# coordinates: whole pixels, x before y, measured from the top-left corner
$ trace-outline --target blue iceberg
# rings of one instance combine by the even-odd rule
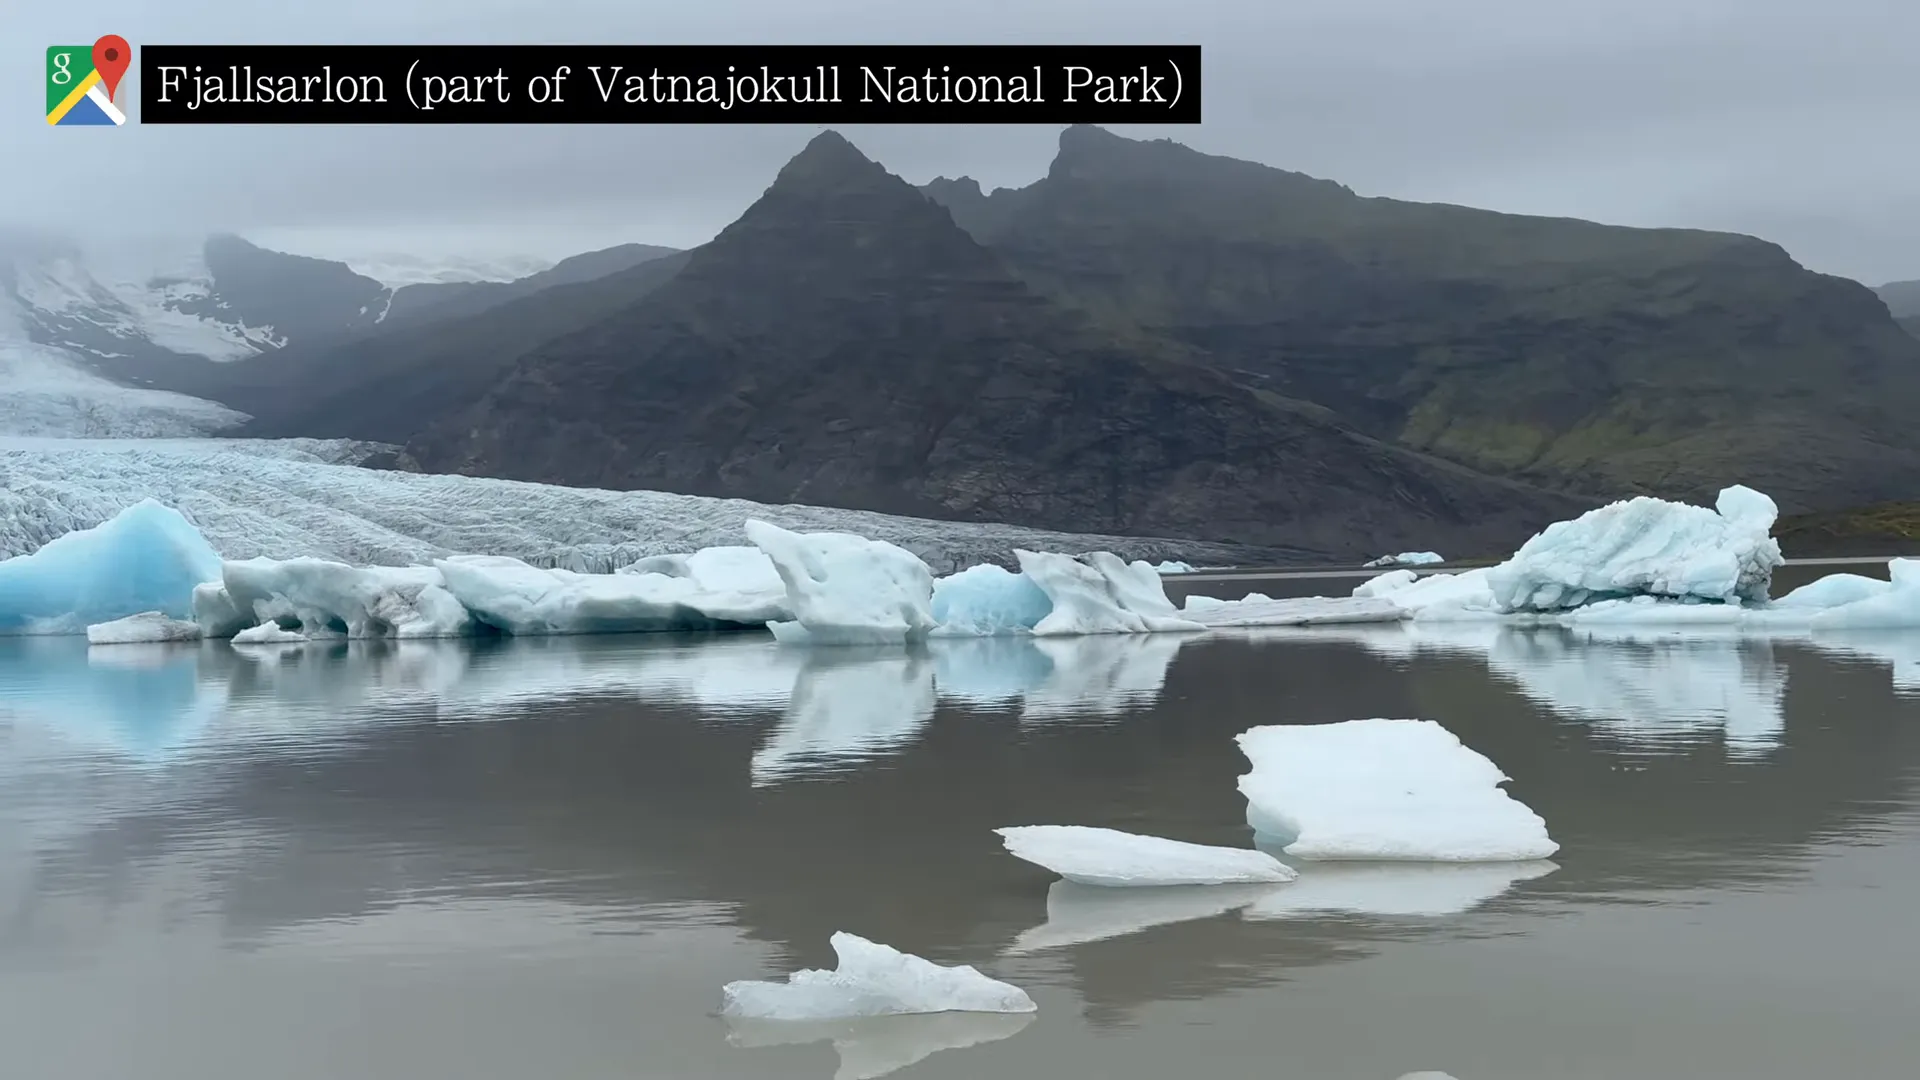
[[[221,580],[222,560],[201,533],[177,511],[149,498],[130,506],[102,524],[58,537],[32,553],[0,561],[0,634],[83,634],[87,626],[155,610],[175,619],[191,619],[193,590],[200,583]]]

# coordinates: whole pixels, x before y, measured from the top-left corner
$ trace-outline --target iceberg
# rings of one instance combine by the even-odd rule
[[[195,591],[196,619],[211,637],[222,636],[237,620],[250,625],[271,621],[309,637],[378,637],[421,638],[463,636],[472,632],[472,620],[464,606],[445,588],[440,571],[432,567],[357,567],[313,558],[281,560],[258,558],[225,562],[220,569],[221,588]]]
[[[276,622],[269,621],[237,632],[230,638],[231,644],[238,645],[265,644],[288,644],[303,643],[309,640],[307,636],[299,632],[284,629]]]
[[[970,966],[945,967],[845,932],[836,932],[830,940],[839,964],[834,971],[808,969],[791,974],[785,983],[766,981],[736,981],[723,987],[722,1015],[744,1019],[811,1021],[861,1017],[952,1012],[1033,1013],[1038,1007],[1023,990],[985,976]]]
[[[1008,853],[1054,872],[1069,881],[1086,885],[1113,887],[1146,887],[1272,883],[1291,881],[1297,873],[1268,854],[1255,850],[1207,846],[1101,828],[1078,826],[1024,826],[996,829]]]
[[[158,611],[149,611],[107,622],[91,625],[86,628],[87,641],[92,645],[175,642],[197,640],[202,636],[201,626],[196,622],[174,619]]]
[[[1722,491],[1713,510],[1644,496],[1616,502],[1551,526],[1529,540],[1510,559],[1489,571],[1485,579],[1499,610],[1511,612],[1554,612],[1579,607],[1595,600],[1640,596],[1735,604],[1765,604],[1773,570],[1783,561],[1778,544],[1769,534],[1779,512],[1770,497],[1736,485]]]
[[[1195,572],[1195,567],[1183,561],[1173,560],[1167,560],[1154,566],[1155,572],[1161,574],[1185,574]]]
[[[1240,600],[1222,600],[1201,596],[1190,596],[1181,614],[1187,619],[1211,629],[1318,625],[1327,624],[1342,625],[1402,621],[1410,612],[1391,597],[1306,597],[1274,599],[1255,592]]]
[[[180,619],[191,616],[194,587],[220,576],[220,557],[184,516],[154,500],[145,498],[97,525],[62,535],[32,553],[0,561],[0,634],[80,634],[87,627],[147,612]]]
[[[749,520],[745,525],[747,536],[772,562],[785,588],[793,620],[768,623],[777,639],[825,644],[882,644],[924,639],[935,625],[931,610],[933,579],[929,567],[915,555],[893,544],[844,533],[797,534],[763,521]]]
[[[1023,575],[1047,595],[1052,607],[1031,629],[1035,635],[1069,635],[1203,630],[1203,626],[1180,617],[1178,611],[1166,597],[1158,572],[1142,560],[1129,564],[1108,552],[1097,552],[1079,557],[1017,549],[1015,553]]]
[[[991,636],[1029,632],[1053,611],[1053,603],[1047,592],[1024,573],[1016,573],[994,564],[981,564],[938,579],[934,586],[931,609],[939,634],[951,636]]]
[[[585,574],[559,569],[544,569],[502,556],[460,556],[434,562],[446,591],[478,622],[514,635],[646,632],[650,631],[744,629],[787,618],[785,593],[776,577],[770,584],[753,574],[715,573],[674,576],[658,573]],[[748,591],[715,589],[715,585],[746,586]]]
[[[1541,817],[1500,788],[1509,779],[1492,763],[1434,721],[1405,719],[1370,719],[1315,725],[1253,727],[1236,738],[1253,769],[1239,778],[1239,789],[1249,802],[1248,821],[1258,835],[1271,839],[1284,853],[1301,859],[1460,862],[1526,861],[1544,859],[1558,851]]]
[[[1437,553],[1429,551],[1407,552],[1379,557],[1363,564],[1363,568],[1398,566],[1430,565],[1444,563],[1444,558]]]

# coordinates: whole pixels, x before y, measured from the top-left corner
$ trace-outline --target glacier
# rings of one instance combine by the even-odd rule
[[[1297,872],[1262,851],[1202,845],[1087,826],[1021,826],[996,829],[1009,854],[1054,872],[1065,880],[1083,885],[1113,887],[1160,887],[1194,885],[1224,885],[1285,882],[1295,879]]]
[[[1287,855],[1312,860],[1467,862],[1520,862],[1546,859],[1558,850],[1542,818],[1500,788],[1509,779],[1500,769],[1433,720],[1369,719],[1327,724],[1261,726],[1235,737],[1252,768],[1238,783],[1248,802],[1248,822],[1258,835],[1273,840]]]
[[[801,970],[790,975],[785,983],[765,981],[735,981],[723,987],[722,1015],[732,1018],[797,1021],[949,1012],[1026,1013],[1038,1011],[1034,1001],[1021,989],[986,976],[970,966],[945,967],[843,931],[834,933],[830,942],[839,962],[836,970]]]

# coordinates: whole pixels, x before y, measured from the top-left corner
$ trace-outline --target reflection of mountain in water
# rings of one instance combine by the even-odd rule
[[[430,646],[417,666],[398,649],[314,651],[302,659],[245,658],[207,646],[195,653],[196,679],[225,690],[226,710],[198,739],[190,766],[154,775],[97,768],[95,804],[113,811],[38,846],[34,896],[93,896],[108,910],[161,888],[192,891],[190,910],[235,944],[282,939],[304,923],[359,918],[411,898],[551,901],[605,910],[614,925],[675,905],[725,911],[748,936],[773,944],[775,969],[830,965],[824,942],[843,928],[943,963],[981,963],[1050,918],[1050,876],[1006,855],[992,829],[1009,824],[1076,823],[1235,846],[1249,842],[1234,778],[1246,769],[1232,736],[1256,724],[1417,715],[1439,720],[1514,776],[1513,793],[1545,816],[1564,851],[1558,872],[1510,887],[1461,916],[1375,919],[1287,910],[1282,921],[1112,910],[1085,916],[1077,944],[997,961],[990,973],[1020,985],[1022,973],[1069,977],[1096,1018],[1119,1017],[1142,1002],[1209,995],[1286,978],[1288,969],[1362,956],[1383,941],[1476,931],[1513,913],[1556,911],[1560,898],[1682,891],[1791,873],[1811,846],[1897,809],[1920,758],[1920,726],[1880,672],[1793,644],[1775,645],[1782,752],[1735,762],[1712,741],[1676,744],[1623,770],[1620,740],[1592,721],[1558,724],[1508,678],[1488,679],[1486,652],[1412,650],[1401,660],[1322,635],[1186,640],[1156,694],[1133,696],[1125,722],[1008,724],[999,705],[1073,673],[1020,649],[991,696],[982,660],[956,688],[939,653],[832,657],[758,642],[616,641]],[[917,719],[930,676],[935,706],[910,737],[886,743],[885,767],[840,768],[828,782],[755,785],[749,763],[792,730],[827,731],[808,747],[862,743],[901,712],[866,708],[886,692]],[[76,928],[44,922],[28,904],[8,941],[67,942]],[[71,706],[91,692],[8,673],[0,685]],[[1155,928],[1091,941],[1085,926],[1103,921]],[[0,793],[30,789],[19,776],[0,775]],[[1087,705],[1087,720],[1115,720],[1111,706]],[[0,757],[0,770],[35,769],[34,762]]]
[[[877,1017],[831,1022],[789,1022],[728,1019],[728,1042],[739,1047],[760,1048],[831,1041],[841,1061],[834,1080],[872,1080],[893,1073],[944,1050],[962,1049],[1011,1038],[1034,1020],[1036,1014],[944,1013]]]

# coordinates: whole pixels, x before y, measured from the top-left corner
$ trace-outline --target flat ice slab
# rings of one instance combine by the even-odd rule
[[[1251,594],[1242,600],[1222,600],[1199,596],[1189,597],[1181,617],[1210,628],[1329,625],[1396,622],[1408,617],[1408,611],[1391,599],[1371,596],[1331,597],[1269,598],[1261,594]]]
[[[1434,721],[1404,719],[1365,719],[1332,724],[1258,726],[1236,737],[1253,770],[1239,778],[1239,788],[1249,801],[1248,822],[1257,832],[1279,843],[1283,852],[1301,859],[1461,862],[1529,861],[1548,858],[1558,850],[1541,817],[1499,788],[1509,779],[1492,763]]]
[[[1208,846],[1102,828],[1079,826],[1023,826],[997,829],[1009,854],[1055,872],[1068,881],[1086,885],[1113,887],[1149,887],[1287,882],[1296,878],[1296,872],[1268,854],[1255,850]]]
[[[836,932],[830,940],[838,960],[837,970],[808,969],[793,973],[785,983],[766,981],[737,981],[724,986],[722,1014],[733,1018],[795,1021],[945,1012],[1030,1013],[1038,1009],[1030,997],[1017,987],[989,978],[970,966],[945,967],[845,932]]]
[[[86,634],[89,644],[97,645],[189,641],[202,637],[201,627],[195,622],[173,619],[158,611],[150,611],[107,622],[87,626]]]

